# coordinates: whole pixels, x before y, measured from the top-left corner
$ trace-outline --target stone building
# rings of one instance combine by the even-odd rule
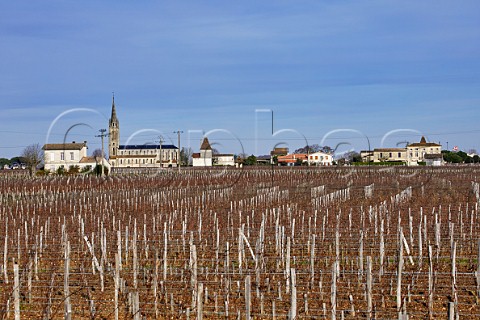
[[[124,168],[135,167],[176,167],[179,159],[179,148],[173,145],[159,144],[125,145],[120,145],[120,127],[116,112],[114,97],[112,99],[112,104],[111,117],[109,121],[109,160],[112,167]]]
[[[67,171],[72,167],[78,166],[81,171],[87,167],[91,169],[95,168],[97,165],[102,164],[102,157],[87,157],[87,142],[79,143],[74,141],[70,143],[53,143],[45,144],[42,149],[44,150],[44,160],[45,170],[52,172],[56,172],[60,167]],[[111,169],[109,163],[103,158],[103,163],[107,169]]]
[[[374,162],[403,162],[410,166],[424,162],[428,159],[429,164],[431,159],[437,159],[442,158],[441,153],[441,145],[436,143],[429,142],[428,143],[423,135],[420,141],[421,142],[408,144],[405,148],[377,148],[372,151],[361,151],[362,161],[367,162],[373,161]],[[438,165],[438,161],[436,161],[434,165]]]
[[[200,151],[201,152],[192,154],[192,165],[195,167],[209,167],[213,165],[213,151],[211,146],[207,137],[205,137],[202,142],[201,146],[200,147]]]
[[[414,143],[407,145],[407,165],[415,165],[421,162],[425,162],[425,155],[436,155],[436,158],[441,157],[441,145],[436,143],[426,142],[425,136],[424,138],[423,135],[419,143]]]

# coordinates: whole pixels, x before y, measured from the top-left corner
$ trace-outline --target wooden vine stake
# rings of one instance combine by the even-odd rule
[[[403,242],[401,236],[402,232],[400,227],[400,237],[398,255],[397,276],[397,286],[396,295],[397,311],[400,315],[402,303],[401,289],[402,279],[403,266],[404,264],[403,253]]]
[[[20,320],[20,289],[19,272],[19,268],[18,263],[14,262],[13,269],[14,267],[14,286],[13,290],[14,298],[14,316],[15,320]]]
[[[119,295],[120,275],[120,263],[121,265],[120,258],[121,255],[118,251],[115,255],[115,279],[114,283],[115,287],[114,295],[115,293],[114,300],[115,316],[115,320],[118,320],[119,316],[119,303],[118,305],[119,299]]]
[[[367,306],[367,319],[370,320],[372,315],[372,260],[371,256],[367,256]]]
[[[433,286],[434,282],[433,275],[433,250],[431,245],[429,245],[428,248],[429,265],[428,280],[428,309],[429,319],[433,319],[433,292],[434,288]]]
[[[245,279],[245,301],[246,315],[246,319],[249,320],[251,319],[251,276],[249,275],[247,275]]]
[[[296,278],[296,272],[294,268],[290,268],[291,285],[291,289],[290,304],[291,304],[290,308],[289,319],[291,320],[295,320],[297,317],[297,299]]]
[[[478,240],[478,248],[477,265],[476,277],[477,287],[477,296],[479,300],[480,298],[480,240]]]
[[[197,296],[197,320],[202,320],[203,318],[203,298],[202,300],[203,292],[203,283],[198,283]]]
[[[64,302],[65,306],[65,318],[66,320],[70,320],[71,318],[71,313],[72,313],[70,300],[69,281],[69,277],[70,255],[70,242],[68,241],[67,240],[65,248],[64,265],[64,294],[65,298]]]
[[[454,305],[454,309],[458,308],[458,298],[456,286],[456,242],[453,242],[451,256],[452,263],[451,266],[451,274],[452,278],[451,289],[452,290],[451,295],[453,299]]]
[[[337,290],[336,286],[337,276],[337,267],[338,261],[335,261],[332,265],[332,275],[331,294],[331,303],[332,307],[331,312],[331,319],[334,320],[336,319],[336,308]]]

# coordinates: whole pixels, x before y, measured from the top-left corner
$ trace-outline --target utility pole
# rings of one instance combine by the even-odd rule
[[[159,148],[160,152],[159,156],[160,162],[160,168],[162,168],[162,145],[163,141],[164,141],[162,136],[160,135],[157,137],[159,138],[158,143],[159,141]]]
[[[108,131],[105,129],[99,129],[100,135],[95,136],[97,137],[101,137],[102,153],[102,164],[101,162],[102,168],[102,178],[104,175],[104,137],[108,136],[109,134],[104,132]]]
[[[181,150],[180,145],[180,134],[184,132],[180,130],[176,130],[178,131],[174,131],[173,133],[177,133],[178,143],[178,147],[177,162],[178,170],[180,171],[181,158],[180,155]]]
[[[309,148],[308,143],[306,147],[307,149],[307,166],[310,166],[310,157],[309,159],[310,151],[310,146]]]

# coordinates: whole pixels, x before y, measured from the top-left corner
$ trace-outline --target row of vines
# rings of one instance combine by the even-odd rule
[[[471,167],[409,168],[266,168],[215,170],[167,170],[116,174],[105,178],[86,176],[52,176],[32,178],[12,173],[0,175],[0,318],[5,319],[274,319],[397,319],[480,318],[480,219],[478,212],[480,201],[480,168]]]

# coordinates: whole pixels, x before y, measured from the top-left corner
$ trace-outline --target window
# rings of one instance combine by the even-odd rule
[[[51,154],[50,152],[50,161],[54,161],[55,160],[55,156],[53,151]]]
[[[401,152],[398,152],[398,157],[401,158]]]
[[[62,152],[60,154],[60,160],[63,160],[61,161],[65,160],[65,154],[66,153]]]
[[[383,158],[383,153],[381,151],[380,156],[380,158]]]
[[[318,156],[315,156],[315,160],[318,160]]]
[[[74,156],[74,152],[70,152],[70,160],[75,160]]]
[[[389,158],[392,158],[392,153],[390,151],[389,156]]]

